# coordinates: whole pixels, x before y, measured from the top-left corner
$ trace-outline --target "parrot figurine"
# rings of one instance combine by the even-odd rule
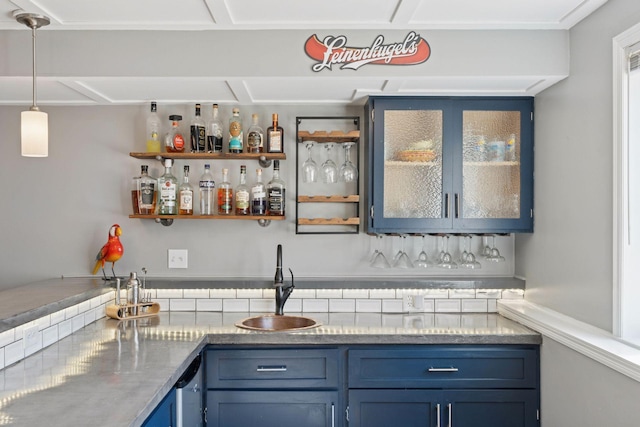
[[[101,249],[96,256],[95,263],[92,273],[94,275],[102,268],[103,275],[105,280],[107,279],[104,269],[105,262],[111,262],[112,264],[113,279],[116,277],[114,270],[114,264],[122,257],[124,250],[123,246],[118,237],[123,233],[120,227],[117,223],[110,227],[107,242]]]

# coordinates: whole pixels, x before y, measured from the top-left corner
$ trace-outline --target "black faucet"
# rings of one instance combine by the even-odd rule
[[[282,244],[277,244],[277,263],[274,281],[276,306],[275,311],[275,315],[283,315],[283,308],[288,298],[291,294],[294,288],[294,282],[292,270],[289,269],[292,278],[292,282],[290,286],[284,286],[284,283],[282,271]]]

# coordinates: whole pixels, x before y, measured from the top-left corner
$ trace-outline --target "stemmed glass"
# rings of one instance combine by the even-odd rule
[[[408,255],[405,251],[405,245],[406,235],[400,235],[401,241],[401,248],[397,254],[395,258],[394,265],[395,268],[413,268],[413,265]]]
[[[456,269],[458,266],[453,260],[451,255],[448,250],[448,246],[449,236],[442,236],[443,242],[443,253],[440,260],[439,259],[438,267],[448,269]]]
[[[465,250],[463,253],[464,255],[466,252],[466,256],[463,258],[461,257],[463,261],[459,264],[460,268],[475,269],[481,269],[481,264],[477,260],[471,249],[471,244],[472,236],[468,235],[464,237],[465,246]],[[466,251],[466,248],[468,248],[468,251]]]
[[[414,262],[414,266],[417,268],[428,268],[432,267],[432,265],[429,261],[428,256],[425,249],[425,235],[421,235],[422,243],[422,249],[417,258]]]
[[[374,251],[372,258],[370,262],[370,266],[374,268],[390,268],[390,265],[384,254],[382,250],[382,243],[383,235],[379,234],[376,234],[376,248]]]
[[[486,259],[488,260],[486,261],[497,262],[505,262],[505,257],[501,256],[499,251],[495,245],[495,235],[493,235],[492,238],[492,246],[490,254]]]
[[[345,161],[340,168],[339,175],[340,181],[345,182],[353,182],[357,180],[358,176],[358,171],[355,165],[351,162],[350,155],[350,148],[355,144],[352,142],[343,143],[343,147],[345,151]]]
[[[327,151],[327,159],[322,165],[322,177],[324,183],[336,183],[338,178],[338,168],[336,164],[332,159],[332,151],[334,144],[332,143],[326,143],[325,147]]]
[[[308,158],[303,162],[302,168],[303,182],[308,183],[317,181],[318,167],[316,163],[312,158],[312,154],[311,150],[314,144],[314,141],[307,141],[305,145],[308,151]]]
[[[492,249],[488,242],[488,236],[483,236],[483,245],[482,249],[481,256],[485,258],[489,258],[491,255],[491,249]]]

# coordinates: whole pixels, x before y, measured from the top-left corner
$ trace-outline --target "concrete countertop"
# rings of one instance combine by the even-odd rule
[[[31,426],[45,422],[50,426],[89,425],[100,427],[139,426],[166,394],[189,364],[205,345],[292,345],[426,344],[541,344],[541,335],[497,314],[443,314],[395,315],[360,313],[304,313],[322,323],[322,327],[293,333],[264,333],[244,330],[234,327],[235,322],[251,315],[247,313],[164,312],[157,316],[138,320],[118,321],[106,318],[97,321],[18,363],[0,371],[0,425]]]

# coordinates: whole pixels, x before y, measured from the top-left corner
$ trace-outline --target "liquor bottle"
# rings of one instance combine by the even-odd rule
[[[156,209],[157,193],[157,180],[152,177],[148,174],[148,165],[141,165],[141,171],[142,173],[140,178],[139,185],[138,200],[139,214],[144,215],[153,215]]]
[[[157,113],[157,106],[156,102],[151,102],[151,109],[146,121],[146,152],[161,152],[160,132],[161,124],[160,119]]]
[[[246,184],[246,166],[241,164],[240,169],[240,180],[238,185],[235,190],[235,211],[236,215],[248,215],[251,213],[250,204],[250,197],[249,188]]]
[[[279,160],[273,160],[273,176],[267,187],[267,215],[274,216],[285,216],[285,185],[284,181],[280,179],[279,172]]]
[[[247,151],[251,153],[259,153],[263,152],[263,144],[264,134],[263,129],[259,126],[258,121],[258,114],[252,114],[252,125],[248,128],[247,145]]]
[[[199,181],[200,215],[214,215],[214,200],[215,182],[212,174],[210,170],[210,165],[205,163],[205,170]]]
[[[172,174],[171,168],[173,163],[173,159],[165,159],[164,162],[165,170],[163,175],[158,180],[158,215],[177,215],[177,186],[178,188],[177,179]]]
[[[239,108],[233,108],[232,113],[233,114],[229,121],[229,153],[243,153],[243,136],[242,121],[239,112]]]
[[[252,215],[266,215],[267,205],[266,188],[262,180],[262,169],[258,168],[256,171],[256,182],[252,185],[250,198],[251,200],[251,211]]]
[[[183,181],[179,188],[179,215],[193,215],[193,201],[194,193],[192,185],[189,182],[189,166],[185,164],[184,169],[184,174]]]
[[[213,103],[213,113],[212,118],[208,125],[208,135],[207,133],[208,151],[211,152],[223,152],[223,127],[221,119],[219,117],[218,105]]]
[[[233,190],[230,183],[228,181],[228,169],[224,168],[222,171],[222,181],[218,188],[218,213],[222,215],[229,215],[233,213]]]
[[[140,186],[141,176],[134,176],[132,180],[131,192],[132,208],[133,214],[136,215],[140,213],[139,204]]]
[[[507,161],[511,161],[511,162],[516,160],[515,151],[515,144],[516,138],[515,134],[511,134],[509,138],[506,143],[505,152],[505,160]]]
[[[169,119],[172,123],[171,128],[167,134],[165,140],[165,147],[167,152],[183,152],[185,148],[185,142],[180,129],[180,122],[182,119],[182,115],[170,115]]]
[[[284,135],[283,128],[278,125],[278,114],[273,112],[272,119],[272,126],[268,127],[267,132],[267,153],[284,153],[283,145],[283,141]]]
[[[190,128],[191,148],[191,152],[206,152],[206,139],[205,130],[206,130],[204,121],[201,116],[201,104],[195,104],[195,115],[191,122]]]

